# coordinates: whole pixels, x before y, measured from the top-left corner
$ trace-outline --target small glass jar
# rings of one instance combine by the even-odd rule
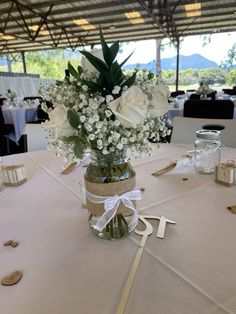
[[[197,130],[196,133],[195,147],[194,156],[194,164],[196,171],[202,174],[210,174],[214,173],[215,169],[216,166],[220,163],[221,151],[220,131],[214,130]]]
[[[99,151],[91,151],[91,162],[88,167],[84,176],[85,180],[85,190],[97,196],[109,196],[109,197],[122,194],[132,190],[135,188],[135,172],[127,160],[125,151],[120,152],[116,154],[105,156]],[[104,203],[92,203],[86,196],[86,204],[89,214],[89,224],[94,234],[103,239],[119,239],[128,235],[131,231],[130,224],[134,217],[134,214],[128,209],[120,205],[116,215],[113,217],[103,230],[99,231],[96,228],[96,224],[104,212]]]

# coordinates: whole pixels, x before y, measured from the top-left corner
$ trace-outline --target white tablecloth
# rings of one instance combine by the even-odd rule
[[[19,140],[23,134],[25,127],[25,123],[35,121],[37,117],[37,108],[19,108],[13,107],[15,108],[2,108],[2,110],[4,118],[4,122],[7,124],[14,124],[14,131],[13,131],[7,136],[17,144]]]
[[[2,243],[11,239],[18,240],[21,244],[16,248],[0,246],[0,278],[16,270],[23,271],[23,277],[17,285],[9,287],[0,286],[0,314],[74,314],[83,313],[111,314],[115,313],[128,274],[139,245],[141,238],[133,233],[123,240],[113,241],[102,240],[93,235],[88,226],[87,211],[83,209],[79,195],[78,183],[83,176],[85,168],[79,167],[69,174],[64,176],[60,174],[63,162],[45,151],[3,157],[3,164],[13,164],[24,163],[28,174],[28,182],[16,188],[6,187],[0,193],[0,238]],[[176,221],[176,225],[168,225],[164,239],[156,238],[158,222],[152,222],[155,231],[148,238],[129,299],[125,313],[130,314],[158,313],[163,314],[193,314],[206,313],[210,314],[236,313],[236,276],[235,267],[236,255],[234,239],[236,238],[236,215],[231,214],[225,207],[236,204],[236,186],[228,187],[214,183],[214,175],[197,175],[191,165],[175,169],[159,177],[154,177],[150,175],[170,160],[181,156],[191,146],[163,144],[153,157],[132,162],[137,175],[137,187],[145,187],[142,200],[138,204],[139,214],[162,215]],[[236,159],[236,149],[223,149],[223,160]]]
[[[39,96],[38,94],[38,90],[41,84],[43,85],[46,84],[55,83],[55,80],[51,79],[46,79],[27,77],[0,77],[0,94],[5,95],[8,89],[10,89],[15,92],[16,92],[17,96],[23,97],[32,96]]]

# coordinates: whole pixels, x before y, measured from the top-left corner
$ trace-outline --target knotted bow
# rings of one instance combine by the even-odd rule
[[[103,214],[98,220],[94,228],[101,232],[116,214],[119,206],[121,201],[122,202],[124,206],[131,209],[133,213],[131,221],[129,225],[128,224],[129,232],[133,230],[137,224],[138,220],[138,215],[136,210],[132,202],[132,200],[140,200],[141,198],[141,191],[139,190],[132,190],[130,191],[125,193],[121,195],[107,196],[101,196],[95,195],[87,191],[86,192],[86,196],[89,201],[93,203],[99,204],[104,203],[104,210],[105,210]]]

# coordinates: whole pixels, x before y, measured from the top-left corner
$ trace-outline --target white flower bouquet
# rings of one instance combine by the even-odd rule
[[[6,93],[7,98],[8,98],[13,101],[16,97],[17,95],[15,92],[10,89],[8,89]]]
[[[167,122],[162,116],[168,111],[168,90],[159,79],[149,72],[145,71],[140,73],[136,71],[132,74],[126,74],[122,71],[122,67],[129,57],[120,64],[115,60],[119,50],[119,43],[115,42],[109,48],[101,32],[101,50],[95,49],[90,52],[81,51],[82,56],[81,65],[76,69],[68,62],[68,69],[71,77],[66,77],[64,81],[50,87],[42,93],[45,100],[53,102],[54,109],[42,108],[49,113],[49,120],[45,122],[44,127],[48,134],[49,147],[53,148],[58,155],[64,155],[67,162],[82,160],[91,150],[98,151],[105,157],[113,154],[117,154],[127,148],[135,152],[149,152],[151,148],[151,142],[157,142],[166,137],[169,133]]]

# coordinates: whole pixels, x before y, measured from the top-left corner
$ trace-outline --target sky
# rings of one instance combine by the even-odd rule
[[[211,39],[210,43],[203,47],[203,36],[190,36],[186,37],[181,44],[180,54],[187,56],[198,53],[210,60],[215,61],[218,65],[227,57],[227,53],[230,48],[232,48],[233,44],[236,43],[236,31],[231,33],[223,33],[215,34],[211,35]],[[123,52],[118,55],[118,62],[120,62],[126,58],[132,51],[134,51],[133,55],[129,59],[126,64],[148,63],[149,62],[155,60],[155,40],[147,40],[143,41],[139,41],[122,44]],[[161,52],[161,59],[176,56],[176,49],[172,46],[170,49],[169,45],[166,45],[164,51]]]

